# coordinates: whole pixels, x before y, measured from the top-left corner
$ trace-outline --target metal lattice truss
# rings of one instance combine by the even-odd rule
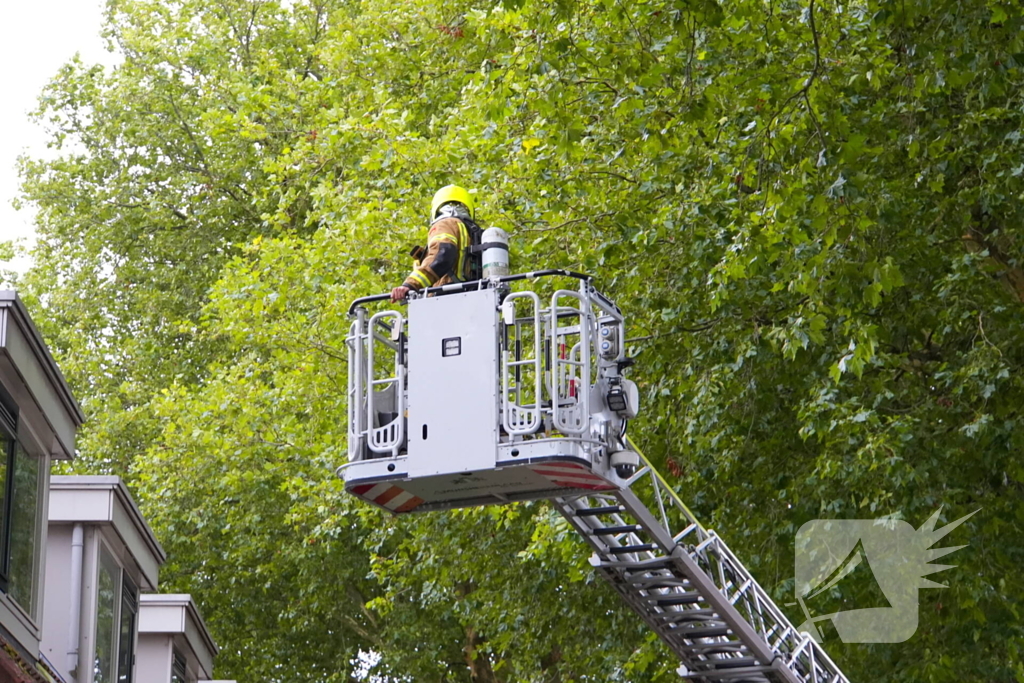
[[[697,681],[739,683],[850,683],[836,665],[808,634],[798,632],[717,534],[705,529],[643,455],[641,467],[626,486],[615,492],[559,498],[553,503],[595,550],[591,562],[627,602],[680,658],[682,677]]]

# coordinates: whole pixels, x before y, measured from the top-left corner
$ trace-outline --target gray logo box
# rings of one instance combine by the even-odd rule
[[[922,588],[942,588],[947,587],[923,577],[956,566],[930,563],[965,546],[938,548],[932,546],[977,512],[973,512],[936,530],[941,507],[917,531],[905,521],[886,518],[869,520],[812,520],[801,527],[796,535],[795,588],[797,601],[806,619],[799,627],[820,643],[823,637],[820,625],[830,620],[843,643],[903,643],[915,634],[918,626],[918,591]],[[833,609],[826,606],[823,614],[816,614],[815,604],[828,603],[829,597],[841,591],[844,583],[857,582],[861,593],[875,596],[870,607]]]

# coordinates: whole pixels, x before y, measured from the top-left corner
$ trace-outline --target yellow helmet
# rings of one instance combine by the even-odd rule
[[[446,203],[455,201],[464,204],[469,211],[471,217],[474,215],[474,206],[472,197],[468,191],[460,186],[452,185],[448,185],[437,191],[433,198],[431,210],[431,221],[437,216],[438,209]]]

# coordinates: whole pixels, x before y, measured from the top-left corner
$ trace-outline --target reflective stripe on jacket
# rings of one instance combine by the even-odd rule
[[[457,218],[447,217],[438,220],[432,224],[428,233],[427,253],[422,262],[418,263],[402,284],[414,290],[461,281],[467,278],[468,253],[471,242],[469,233],[464,223]]]

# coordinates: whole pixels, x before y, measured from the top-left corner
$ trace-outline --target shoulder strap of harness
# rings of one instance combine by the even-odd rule
[[[479,280],[482,276],[482,251],[480,248],[482,240],[483,230],[472,218],[458,218],[466,226],[470,239],[470,243],[466,248],[466,253],[467,269],[466,277],[468,281]]]

